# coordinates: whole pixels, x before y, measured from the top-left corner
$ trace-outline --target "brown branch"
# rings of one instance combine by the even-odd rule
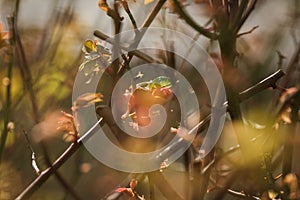
[[[259,28],[258,24],[257,26],[255,26],[249,30],[248,31],[237,34],[237,38],[247,34],[251,34],[252,32],[258,28]]]
[[[252,0],[251,5],[250,3],[249,7],[241,17],[241,19],[237,19],[238,21],[235,27],[235,28],[234,32],[237,33],[243,25],[248,18],[255,8],[257,1],[258,0]]]
[[[135,32],[137,33],[135,36],[134,41],[135,42],[130,45],[130,49],[134,49],[135,50],[138,46],[143,37],[147,30],[147,29],[151,24],[163,6],[165,4],[166,0],[159,0],[154,7],[144,22],[139,33]],[[134,51],[130,51],[128,54],[128,58],[125,63],[124,66],[129,66],[129,64],[131,61],[134,55],[132,52]],[[120,70],[122,70],[121,68]]]
[[[279,79],[285,75],[285,74],[282,70],[278,70],[269,76],[258,83],[242,92],[239,93],[239,100],[242,101],[243,101],[266,89],[270,87],[277,88],[276,83]]]
[[[121,44],[120,43],[119,47],[124,50],[131,53],[133,55],[149,63],[162,63],[162,62],[154,58],[153,58],[146,54],[138,50],[133,50],[133,48],[130,48],[125,46]],[[114,40],[100,31],[98,30],[97,29],[94,33],[95,36],[111,44],[114,44]]]
[[[225,182],[223,187],[221,188],[220,189],[214,197],[213,200],[218,200],[223,199],[226,194],[228,191],[228,190],[232,185],[239,175],[241,173],[237,171],[234,171],[228,178]]]
[[[13,32],[15,39],[16,50],[16,54],[18,59],[18,65],[23,82],[23,84],[25,88],[29,93],[30,100],[33,114],[34,120],[37,123],[39,120],[38,112],[38,108],[35,94],[34,93],[32,81],[32,76],[31,71],[28,65],[26,58],[24,49],[18,31],[17,25],[17,21],[13,19]]]
[[[139,30],[137,30],[138,28],[136,22],[134,18],[134,17],[131,12],[128,4],[126,0],[122,0],[120,1],[125,11],[129,17],[133,27],[137,32]]]
[[[27,142],[28,149],[30,150],[32,156],[31,157],[31,163],[32,167],[37,175],[40,175],[41,171],[38,166],[36,159],[36,155],[32,147],[29,139],[28,136],[27,132],[24,129],[23,133]]]
[[[212,162],[213,163],[215,159],[214,153],[215,153],[214,149],[211,151],[210,151],[208,155],[204,158],[203,163],[202,169],[201,172],[201,178],[199,190],[199,196],[197,198],[201,200],[204,199],[205,194],[207,193],[207,189],[209,184],[209,180],[211,173],[211,167],[210,167]],[[205,170],[205,168],[206,168],[208,170]],[[209,166],[207,168],[205,167]]]
[[[92,134],[93,134],[98,124],[101,122],[102,118],[81,137],[78,141],[71,144],[56,160],[50,167],[43,171],[41,173],[28,187],[24,189],[22,193],[18,196],[17,195],[16,200],[29,199],[29,197],[45,183],[48,179],[51,176],[67,161],[68,161],[71,156],[82,146],[84,140],[85,140]]]
[[[8,80],[8,82],[5,88],[5,95],[4,114],[3,132],[1,133],[0,150],[0,164],[1,162],[7,138],[9,132],[8,125],[11,115],[11,103],[12,105],[11,99],[12,101],[11,94],[11,87],[12,79],[11,81],[12,76],[13,60],[14,54],[13,50],[14,50],[13,46],[14,44],[13,43],[14,35],[12,31],[13,29],[13,23],[14,19],[15,18],[11,17],[6,20],[8,20],[11,37],[9,41],[9,43],[7,47],[7,54],[5,60],[5,64],[7,68],[7,73],[6,77]]]
[[[292,171],[293,158],[294,142],[297,130],[297,125],[298,113],[300,109],[300,91],[298,91],[296,95],[294,97],[292,102],[290,103],[292,104],[291,107],[292,107],[291,116],[292,123],[289,127],[289,129],[286,134],[285,137],[283,154],[283,158],[282,171],[283,177],[284,177]]]
[[[176,191],[172,188],[168,182],[164,177],[162,173],[158,171],[156,171],[148,174],[149,179],[153,182],[163,195],[166,199],[179,200],[183,200],[182,197],[177,194],[177,191]]]
[[[230,28],[235,28],[238,24],[242,17],[244,12],[245,12],[245,8],[246,9],[249,2],[249,0],[243,0],[238,7],[237,13],[235,14],[234,18],[231,18],[231,25],[232,27]]]
[[[179,14],[185,21],[188,25],[189,25],[199,33],[210,39],[217,39],[218,35],[209,31],[209,30],[197,24],[192,18],[183,8],[183,7],[178,0],[173,0],[174,4],[175,5],[177,10]]]

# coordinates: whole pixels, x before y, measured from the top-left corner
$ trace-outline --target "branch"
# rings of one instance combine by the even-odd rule
[[[78,141],[71,144],[52,165],[52,166],[41,172],[41,174],[26,188],[24,190],[16,199],[17,200],[27,199],[47,181],[49,177],[53,175],[72,155],[83,145],[83,141],[87,139],[91,134],[93,134],[96,129],[97,125],[102,121],[102,117],[97,123],[92,126],[82,137],[78,139]]]
[[[197,24],[189,15],[183,8],[181,4],[180,4],[178,0],[173,0],[174,3],[176,7],[178,12],[182,18],[186,21],[186,23],[196,30],[196,31],[210,39],[217,39],[218,35],[214,33],[212,33],[208,30]]]
[[[279,70],[269,76],[258,83],[242,92],[239,93],[239,100],[242,101],[243,101],[266,89],[270,87],[277,88],[276,83],[278,80],[279,79],[285,75],[285,73],[281,70]]]
[[[165,4],[166,0],[159,0],[150,13],[144,22],[142,26],[142,30],[137,34],[136,35],[134,39],[134,43],[130,45],[131,49],[136,49],[138,46],[143,37],[147,30],[147,29],[151,24],[163,6]],[[134,54],[133,54],[131,50],[128,54],[128,58],[126,61],[125,66],[128,66],[132,59]]]
[[[33,90],[32,75],[26,59],[25,53],[18,31],[17,25],[17,21],[12,18],[13,28],[13,33],[16,45],[16,53],[18,60],[18,65],[25,89],[29,92],[30,101],[31,103],[34,120],[37,123],[39,121],[37,101],[36,102],[36,97]]]
[[[178,200],[182,200],[182,196],[181,198],[177,193],[177,191],[173,190],[169,183],[168,182],[164,177],[161,172],[157,171],[156,171],[148,174],[149,179],[152,180],[152,181],[160,191],[166,199]]]
[[[259,27],[258,25],[256,26],[255,26],[249,30],[248,31],[237,34],[237,38],[247,34],[250,34],[251,33]]]
[[[31,157],[31,164],[34,170],[37,175],[40,175],[41,171],[38,166],[36,160],[36,155],[31,145],[30,141],[28,137],[28,135],[26,131],[23,131],[23,133],[27,142],[27,145],[30,151],[32,156]]]
[[[248,9],[243,16],[242,15],[240,21],[237,22],[235,29],[235,33],[237,33],[243,25],[250,15],[254,9],[257,2],[257,0],[252,0],[252,1]],[[243,0],[245,1],[247,0]]]
[[[12,31],[13,27],[13,23],[14,19],[13,17],[9,17],[8,20],[10,27],[10,34],[12,35],[10,41],[9,40],[10,44],[7,47],[7,59],[5,59],[5,63],[7,66],[7,77],[8,82],[5,89],[6,89],[5,93],[6,97],[4,107],[4,124],[3,131],[1,135],[0,148],[0,164],[1,162],[1,161],[5,145],[7,138],[8,132],[9,132],[8,128],[8,124],[10,119],[11,109],[11,85],[12,81],[11,80],[12,76],[13,60],[13,45],[14,35]]]
[[[122,5],[129,17],[131,21],[133,28],[137,31],[139,30],[137,30],[138,28],[136,22],[129,8],[128,4],[126,0],[122,0],[120,1]]]
[[[121,44],[120,43],[119,47],[124,50],[131,53],[133,55],[149,63],[162,63],[162,62],[154,58],[153,58],[146,54],[138,50],[131,50],[134,48],[130,48],[125,46]],[[111,44],[114,44],[114,40],[105,34],[98,30],[97,29],[94,33],[95,36]]]
[[[242,17],[244,12],[247,7],[249,1],[248,0],[244,0],[242,1],[241,1],[240,5],[239,5],[237,13],[234,17],[234,20],[232,24],[233,28],[232,26],[233,30],[236,26],[238,26],[239,21]]]

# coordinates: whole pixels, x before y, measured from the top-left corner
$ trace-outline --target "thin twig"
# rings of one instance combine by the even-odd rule
[[[266,89],[270,87],[276,88],[276,83],[279,79],[285,75],[285,74],[282,70],[278,70],[266,78],[259,82],[253,86],[249,88],[244,91],[239,93],[239,100],[242,101],[243,101]]]
[[[138,50],[135,50],[131,48],[125,46],[121,44],[120,43],[119,47],[124,50],[131,53],[133,55],[149,63],[162,63],[162,62],[154,58],[153,58],[146,54]],[[114,40],[100,31],[98,30],[97,29],[94,33],[95,36],[111,44],[114,44]]]
[[[161,172],[157,171],[156,171],[148,174],[149,179],[153,180],[152,181],[160,191],[166,199],[178,200],[182,200],[182,197],[177,194],[177,191],[176,191],[172,188],[168,182],[164,177]]]
[[[234,20],[231,21],[231,25],[232,27],[230,28],[233,28],[237,26],[242,17],[244,12],[245,12],[245,10],[247,7],[249,1],[248,0],[244,0],[243,2],[242,0],[238,8],[237,14],[235,16]]]
[[[64,178],[58,171],[55,171],[53,172],[56,179],[61,185],[64,189],[66,193],[67,194],[71,194],[69,195],[73,197],[72,198],[76,200],[80,200],[82,199],[73,188]],[[47,148],[44,147],[46,147],[44,143],[42,146],[44,153],[46,162],[49,168],[50,166],[51,168],[51,163],[49,155],[47,151]]]
[[[41,172],[41,173],[28,187],[23,190],[21,194],[17,197],[16,196],[16,200],[29,199],[29,197],[45,183],[48,179],[51,176],[67,161],[68,161],[71,156],[83,145],[83,141],[84,141],[94,133],[98,124],[102,121],[102,117],[98,122],[91,127],[84,135],[75,142],[70,145],[56,160],[52,165],[52,166]]]
[[[255,8],[257,1],[258,0],[252,0],[251,4],[249,6],[248,11],[247,9],[243,15],[242,17],[241,15],[241,19],[237,19],[239,20],[236,25],[235,28],[234,32],[237,33],[243,25],[248,18]]]
[[[284,178],[289,172],[290,174],[292,170],[293,158],[293,154],[294,146],[293,142],[295,139],[296,134],[297,130],[297,125],[298,113],[300,109],[300,92],[298,92],[296,96],[293,99],[293,101],[291,107],[292,107],[291,116],[292,123],[289,128],[285,136],[284,147],[283,153],[283,157],[282,172]]]
[[[180,15],[185,21],[185,22],[193,28],[199,33],[210,39],[217,39],[218,35],[209,31],[209,30],[197,24],[189,15],[183,8],[183,7],[178,0],[173,0],[174,4],[175,5],[177,10]]]
[[[201,168],[201,179],[199,191],[198,193],[199,193],[198,199],[202,200],[207,192],[207,189],[209,184],[209,180],[211,173],[211,167],[207,167],[209,168],[204,171],[204,169],[208,166],[210,166],[210,163],[214,162],[215,158],[214,152],[215,153],[214,149],[211,151],[210,151],[208,155],[204,158],[203,163],[202,170]],[[204,172],[203,174],[202,172]]]
[[[245,35],[250,34],[255,30],[260,27],[258,25],[251,28],[251,29],[245,32],[244,32],[237,34],[237,38],[242,36]]]
[[[121,0],[121,3],[124,9],[128,15],[131,21],[132,25],[136,32],[137,30],[138,32],[138,28],[135,20],[134,17],[131,12],[128,4],[126,0]]]
[[[40,175],[41,171],[38,166],[36,158],[36,155],[32,147],[29,139],[28,136],[27,132],[24,129],[23,133],[26,139],[27,143],[27,145],[30,151],[32,156],[31,157],[31,164],[34,170],[37,175]]]
[[[34,120],[37,123],[39,121],[37,101],[36,102],[36,97],[33,90],[32,77],[31,71],[29,68],[26,58],[24,49],[18,31],[17,25],[17,21],[14,20],[13,23],[13,33],[15,38],[16,46],[16,54],[18,58],[18,65],[25,89],[29,92],[30,101],[31,103]]]
[[[224,184],[225,185],[221,188],[220,189],[214,197],[213,200],[218,200],[223,199],[226,194],[228,190],[237,178],[239,176],[240,172],[236,171],[235,171],[229,176],[231,177],[228,177]]]

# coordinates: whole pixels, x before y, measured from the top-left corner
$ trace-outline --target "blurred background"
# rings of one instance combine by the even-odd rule
[[[36,159],[40,169],[46,169],[71,143],[64,141],[62,133],[57,130],[57,123],[62,117],[61,110],[71,113],[73,81],[84,58],[82,48],[85,40],[94,39],[93,32],[99,30],[108,35],[112,35],[114,31],[113,21],[98,6],[98,0],[43,0],[21,0],[17,12],[17,29],[24,53],[20,58],[13,57],[11,77],[7,78],[7,52],[5,48],[0,49],[0,136],[4,126],[6,113],[5,108],[7,80],[11,86],[11,106],[8,133],[0,167],[0,199],[13,199],[25,189],[37,176],[31,165],[31,153],[24,132],[28,133],[30,144],[36,154]],[[239,37],[237,41],[237,49],[240,55],[239,64],[239,69],[232,77],[240,91],[244,90],[279,69],[286,70],[295,56],[300,44],[300,3],[296,0],[259,0],[255,9],[240,31],[242,32],[258,26],[252,33]],[[85,148],[81,148],[58,170],[59,175],[51,176],[49,180],[39,188],[30,199],[73,199],[78,196],[82,199],[99,199],[103,198],[117,187],[124,184],[128,179],[128,174],[111,169],[102,164],[91,156]],[[274,102],[278,94],[272,90],[266,90],[242,103],[242,108],[246,119],[261,127],[268,122],[268,112],[274,110]],[[169,2],[159,13],[152,26],[174,29],[194,38],[196,32],[183,21],[174,11],[172,6]],[[164,175],[172,186],[180,194],[184,196],[186,176],[182,165],[175,163],[173,167],[166,169]],[[199,24],[203,24],[209,19],[210,11],[205,0],[186,1],[186,9]],[[129,1],[130,8],[139,28],[158,0],[145,4],[142,0]],[[9,31],[9,18],[16,11],[15,0],[0,0],[0,21],[3,25],[3,31]],[[226,123],[219,145],[219,149],[227,149],[237,144],[231,125]],[[300,70],[298,60],[291,74],[281,82],[283,87],[289,88],[299,84]],[[293,172],[300,175],[300,161],[297,155],[300,138],[299,124],[298,122],[296,139],[290,144],[295,146],[293,165]],[[209,53],[220,54],[218,46],[207,39],[200,36],[198,40]],[[123,30],[131,30],[131,24],[122,7],[119,13],[125,17]],[[140,185],[139,191],[147,197],[150,189],[143,184],[144,179]],[[62,182],[57,180],[60,174],[67,185],[62,186]],[[156,191],[157,199],[163,199],[162,195]],[[69,186],[77,194],[70,194]],[[227,161],[219,165],[230,166]],[[280,128],[283,132],[288,128],[284,126]],[[234,155],[232,159],[239,159],[238,155]],[[289,125],[288,116],[285,122]]]

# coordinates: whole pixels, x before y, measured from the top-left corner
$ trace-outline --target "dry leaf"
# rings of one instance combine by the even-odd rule
[[[299,91],[299,89],[295,87],[292,87],[287,89],[286,88],[285,92],[282,93],[280,97],[280,102],[283,103],[288,100],[288,99]]]
[[[74,112],[81,108],[84,108],[89,106],[93,104],[98,102],[102,102],[103,100],[103,95],[100,93],[85,93],[78,97],[73,103],[72,109]]]

